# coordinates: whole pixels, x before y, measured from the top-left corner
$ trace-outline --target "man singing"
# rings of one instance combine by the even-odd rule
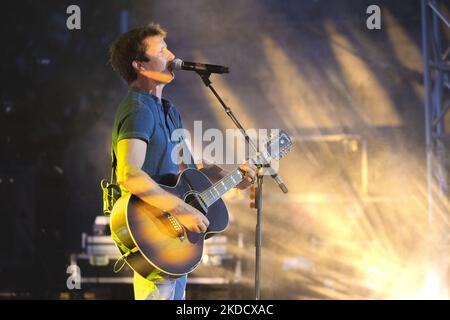
[[[159,184],[171,185],[175,183],[174,176],[184,167],[171,159],[172,150],[177,146],[177,141],[172,141],[171,135],[174,130],[183,126],[180,115],[173,105],[162,97],[164,87],[173,80],[173,75],[167,66],[175,58],[165,42],[166,32],[157,24],[150,25],[134,29],[120,36],[110,48],[110,59],[113,69],[129,84],[129,90],[116,111],[112,135],[112,148],[117,161],[116,176],[123,193],[130,192],[151,205],[170,212],[188,229],[194,232],[203,233],[208,229],[209,221],[202,213],[175,196],[162,189]],[[186,276],[173,280],[158,274],[146,279],[135,272],[134,277],[134,293],[136,299],[173,299],[180,300],[185,298]],[[244,190],[254,182],[255,170],[247,164],[240,164],[240,170],[245,173],[245,178],[237,187]]]

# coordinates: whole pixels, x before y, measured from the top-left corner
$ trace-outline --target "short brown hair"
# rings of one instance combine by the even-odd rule
[[[110,58],[110,62],[114,71],[115,71],[125,80],[129,83],[133,81],[137,78],[137,74],[132,65],[133,60],[141,61],[148,61],[148,59],[145,55],[146,48],[142,41],[148,37],[157,36],[166,37],[167,33],[159,24],[150,23],[149,25],[133,29],[120,36],[111,46],[109,50]]]

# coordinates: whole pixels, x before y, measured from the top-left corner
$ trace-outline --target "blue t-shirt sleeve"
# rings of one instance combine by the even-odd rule
[[[150,109],[145,107],[140,107],[135,109],[131,112],[125,115],[120,124],[118,130],[118,136],[117,141],[124,139],[137,138],[145,141],[148,143],[154,132],[155,122],[154,117]]]

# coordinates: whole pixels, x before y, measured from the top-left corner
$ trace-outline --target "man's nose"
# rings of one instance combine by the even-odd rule
[[[175,57],[173,53],[169,50],[167,50],[167,60],[170,61],[174,60]]]

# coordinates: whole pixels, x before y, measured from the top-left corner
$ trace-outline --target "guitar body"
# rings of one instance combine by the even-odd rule
[[[145,278],[151,274],[155,269],[167,276],[176,278],[193,271],[201,261],[205,237],[207,238],[226,229],[229,221],[228,212],[223,200],[219,199],[207,208],[206,212],[198,205],[193,205],[205,214],[210,222],[207,232],[203,234],[194,233],[183,227],[169,212],[165,212],[158,208],[150,205],[133,195],[128,194],[121,197],[116,203],[110,217],[111,234],[121,254],[126,256],[126,261],[131,268]],[[207,176],[197,169],[186,169],[179,175],[175,186],[159,185],[165,190],[189,203],[196,199],[195,193],[199,193],[211,187],[212,183]]]

